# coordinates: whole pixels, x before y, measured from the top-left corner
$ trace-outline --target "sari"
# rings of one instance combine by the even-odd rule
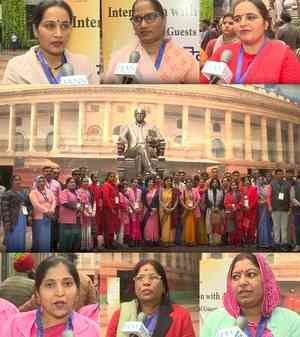
[[[159,208],[159,212],[161,228],[161,241],[166,244],[174,244],[175,240],[176,223],[173,215],[178,203],[178,196],[177,189],[169,188],[162,188],[160,191],[160,205],[163,206]]]
[[[269,247],[271,246],[273,242],[272,237],[272,219],[269,212],[268,208],[267,201],[268,186],[264,185],[257,185],[259,199],[258,202],[258,210],[257,214],[258,218],[257,231],[257,243],[259,247]]]
[[[182,200],[181,198],[182,204],[186,207],[196,207],[193,209],[188,209],[184,208],[182,216],[183,231],[182,234],[182,241],[188,245],[192,245],[196,244],[196,227],[199,213],[198,206],[200,198],[198,192],[196,188],[192,188],[191,190],[185,189],[182,194]]]
[[[243,216],[243,202],[241,193],[237,190],[235,194],[233,191],[230,191],[225,194],[224,200],[225,214],[224,229],[225,233],[228,233],[228,240],[229,244],[235,245],[239,245],[241,242],[241,236]]]
[[[90,191],[82,188],[78,189],[78,194],[82,209],[80,213],[80,217],[81,237],[81,249],[84,250],[90,250],[93,248],[92,231],[92,222],[93,214],[92,197]]]
[[[143,200],[145,208],[144,212],[144,216],[142,222],[142,229],[144,236],[144,240],[150,242],[159,242],[159,218],[158,214],[159,200],[159,195],[157,189],[152,189],[145,192],[143,196]]]
[[[129,236],[132,241],[137,242],[142,240],[141,228],[141,224],[143,212],[142,197],[142,190],[139,188],[134,188],[132,187],[128,189],[128,196],[131,203],[134,207],[133,213],[131,215],[131,226],[129,232]]]
[[[143,48],[139,42],[136,42],[112,54],[104,82],[107,83],[112,83],[121,84],[121,80],[114,74],[117,64],[122,63],[127,63],[133,50],[139,52],[141,57],[138,62],[137,72],[136,76],[138,83],[153,83],[151,84],[160,83],[199,83],[199,71],[200,65],[191,54],[183,48],[176,46],[176,44],[169,39],[164,40],[165,47],[161,63],[157,70],[147,51]]]

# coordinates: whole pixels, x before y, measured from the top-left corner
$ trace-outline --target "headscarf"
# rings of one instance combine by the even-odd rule
[[[14,261],[13,266],[14,264],[14,269],[18,272],[28,272],[32,271],[34,266],[34,262],[33,257],[31,253],[17,253],[13,255],[15,256]]]
[[[272,270],[265,257],[261,254],[254,254],[257,260],[260,269],[263,291],[262,312],[262,317],[270,317],[274,308],[278,306],[280,302],[280,291],[278,286],[274,275]],[[223,303],[226,310],[230,315],[236,318],[240,316],[241,309],[239,305],[233,292],[232,285],[231,272],[232,274],[232,268],[230,268],[227,278],[227,289],[224,298]]]

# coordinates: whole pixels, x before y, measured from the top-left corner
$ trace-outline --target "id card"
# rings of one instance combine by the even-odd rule
[[[193,202],[191,201],[188,202],[188,207],[193,207]]]
[[[279,192],[278,196],[278,200],[284,200],[284,193],[283,192]]]
[[[26,216],[28,215],[28,211],[26,206],[22,205],[21,208],[22,213],[25,217]]]
[[[119,197],[115,197],[115,204],[119,204]]]

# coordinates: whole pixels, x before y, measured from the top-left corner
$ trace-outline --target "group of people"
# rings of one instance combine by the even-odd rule
[[[170,175],[150,175],[133,177],[130,181],[124,177],[119,178],[115,172],[108,172],[103,183],[99,183],[99,177],[95,172],[88,176],[87,168],[74,169],[64,183],[60,181],[60,168],[44,167],[42,176],[37,176],[29,193],[22,188],[21,176],[14,176],[11,189],[1,195],[1,218],[4,231],[4,243],[7,251],[25,251],[26,227],[32,224],[32,251],[58,251],[87,251],[103,249],[122,249],[130,247],[150,247],[154,246],[171,247],[176,245],[191,246],[222,245],[237,246],[241,245],[288,250],[300,248],[300,176],[295,177],[293,170],[287,170],[285,177],[282,169],[276,169],[273,175],[264,176],[257,173],[241,177],[240,171],[219,173],[217,168],[213,168],[210,173],[202,172],[192,177],[180,170]]]
[[[31,253],[16,254],[14,262],[15,274],[4,280],[0,285],[0,337],[28,337],[35,336],[54,337],[63,336],[100,337],[99,303],[96,288],[89,277],[78,271],[74,262],[69,258],[61,256],[52,256],[48,257],[35,266],[35,261]]]
[[[187,49],[178,46],[176,42],[167,35],[167,19],[166,10],[158,0],[135,0],[132,5],[130,19],[135,37],[134,42],[120,47],[110,55],[108,66],[100,81],[92,69],[87,58],[81,55],[70,53],[66,48],[67,44],[71,37],[73,13],[71,7],[63,0],[47,0],[39,3],[36,7],[33,17],[33,23],[34,33],[38,43],[27,52],[10,60],[6,68],[3,80],[3,84],[59,84],[63,76],[70,75],[65,66],[67,63],[73,67],[72,74],[85,76],[88,84],[111,83],[125,84],[136,83],[207,83],[211,80],[203,68],[206,61],[223,61],[225,52],[226,60],[232,76],[226,83],[249,84],[253,83],[268,84],[272,83],[277,84],[300,84],[300,62],[294,51],[299,43],[296,30],[292,28],[288,14],[283,13],[282,18],[287,21],[278,30],[276,38],[271,31],[273,27],[268,9],[262,0],[240,0],[235,2],[231,14],[224,15],[221,24],[221,36],[216,24],[208,29],[208,20],[202,20],[201,34],[202,38],[198,61]],[[118,70],[121,64],[128,63],[137,63],[137,70],[132,74],[121,76],[124,72]]]
[[[224,15],[221,20],[220,29],[216,23],[213,26],[208,20],[204,19],[201,24],[202,36],[200,52],[204,61],[201,65],[202,72],[200,78],[200,83],[208,83],[210,79],[205,70],[205,64],[207,57],[209,61],[226,62],[232,75],[230,80],[226,79],[225,83],[248,84],[280,84],[285,83],[296,84],[300,83],[300,60],[296,54],[296,50],[299,46],[300,40],[300,35],[299,31],[291,22],[291,18],[288,13],[283,12],[281,16],[284,22],[275,35],[271,18],[268,9],[262,0],[240,0],[234,2],[232,12]]]

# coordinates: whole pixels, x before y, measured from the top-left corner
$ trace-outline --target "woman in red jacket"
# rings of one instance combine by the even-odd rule
[[[133,275],[132,284],[136,298],[133,301],[121,303],[121,308],[114,313],[110,321],[107,331],[106,337],[121,337],[126,335],[122,331],[125,322],[136,321],[142,311],[144,317],[143,322],[152,337],[195,337],[192,323],[189,312],[184,308],[171,302],[169,296],[169,289],[165,271],[160,263],[154,260],[143,260],[136,265],[133,271]]]

